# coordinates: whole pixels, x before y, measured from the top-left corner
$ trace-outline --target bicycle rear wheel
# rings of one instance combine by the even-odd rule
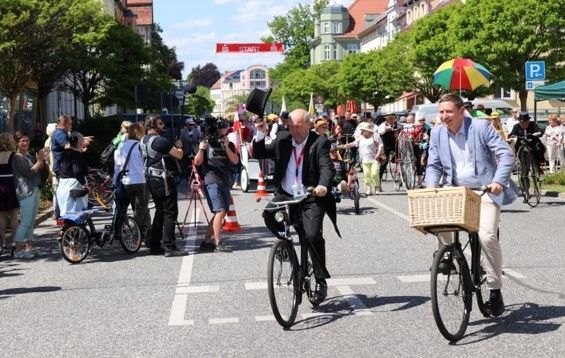
[[[90,248],[90,236],[84,227],[77,226],[69,226],[63,233],[60,243],[60,251],[64,259],[71,264],[76,264],[82,262],[88,255]]]
[[[142,241],[139,226],[133,217],[129,216],[124,221],[122,225],[121,232],[121,238],[120,243],[122,247],[127,253],[131,254],[136,252],[140,249]]]
[[[444,337],[450,341],[456,341],[462,338],[466,330],[469,321],[471,296],[471,283],[469,277],[469,270],[465,260],[461,251],[453,246],[445,246],[438,250],[434,259],[432,267],[431,280],[431,296],[432,308],[434,319],[439,330]],[[444,257],[448,264],[448,269],[441,271],[440,264]]]
[[[298,295],[300,294],[299,279],[299,274],[300,270],[295,251],[290,241],[283,239],[279,239],[273,245],[269,254],[268,267],[268,290],[270,303],[273,314],[278,323],[285,328],[289,328],[294,322],[298,308]]]

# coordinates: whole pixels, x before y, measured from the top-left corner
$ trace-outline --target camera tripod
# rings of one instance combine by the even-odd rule
[[[195,230],[195,235],[197,232],[197,206],[199,202],[201,209],[206,219],[206,223],[209,224],[210,220],[207,213],[202,200],[203,196],[201,180],[199,176],[195,165],[193,163],[190,177],[188,181],[191,189],[191,194],[189,204],[183,220],[182,228],[177,221],[177,225],[182,235],[182,231],[187,223],[187,219],[189,215],[191,208],[193,208],[193,226]]]

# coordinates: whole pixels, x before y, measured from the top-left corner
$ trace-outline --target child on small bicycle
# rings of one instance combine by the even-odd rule
[[[340,148],[346,149],[344,148],[359,147],[359,157],[363,166],[364,179],[365,183],[365,193],[368,195],[377,194],[382,191],[379,172],[380,172],[380,161],[385,158],[383,143],[379,135],[375,134],[375,130],[371,123],[366,122],[360,125],[361,135],[354,141],[348,144],[341,145]]]

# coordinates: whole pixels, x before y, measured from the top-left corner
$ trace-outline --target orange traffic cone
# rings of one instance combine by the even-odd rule
[[[257,189],[255,195],[257,201],[258,201],[263,198],[268,196],[268,193],[266,189],[266,186],[263,173],[260,171],[258,176],[258,180]]]
[[[231,195],[230,194],[229,205],[229,209],[226,214],[223,225],[222,229],[226,232],[237,232],[241,231],[241,227],[238,222],[237,220],[235,208],[233,199]]]

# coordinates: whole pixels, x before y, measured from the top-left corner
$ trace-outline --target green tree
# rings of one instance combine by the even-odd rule
[[[153,24],[151,31],[151,40],[149,45],[150,65],[146,69],[145,77],[137,87],[137,97],[138,101],[137,105],[147,111],[160,112],[162,108],[162,98],[164,94],[169,95],[173,90],[174,86],[171,80],[180,80],[182,77],[182,71],[184,68],[184,63],[178,61],[175,49],[167,46],[163,41],[161,36],[162,30],[158,24]]]
[[[12,132],[14,129],[14,115],[16,104],[16,98],[23,90],[32,77],[30,62],[29,53],[33,53],[34,42],[29,30],[34,28],[35,18],[34,10],[35,4],[35,0],[0,0],[0,26],[0,89],[7,98],[8,109],[6,130]]]
[[[392,43],[387,47],[367,53],[362,53],[350,55],[343,60],[337,77],[342,93],[348,98],[366,102],[371,104],[376,109],[383,104],[391,102],[405,90],[411,86],[413,82],[413,74],[407,60],[407,55],[402,52],[401,46],[396,46]]]
[[[549,1],[523,0],[491,1],[468,0],[456,17],[452,27],[459,29],[459,44],[463,54],[484,65],[493,73],[494,77],[493,81],[495,85],[519,91],[519,96],[522,110],[526,110],[527,91],[525,89],[525,61],[544,60],[546,64],[547,79],[550,81],[564,78],[565,72],[563,61],[565,57],[565,19],[563,15],[565,8],[564,0]]]
[[[206,116],[213,110],[214,106],[214,101],[211,100],[210,95],[210,89],[205,86],[198,86],[195,94],[188,95],[187,99],[187,103],[184,109],[186,113],[192,114],[198,117]]]
[[[433,74],[442,63],[455,57],[457,53],[456,51],[458,47],[454,45],[454,39],[457,38],[457,31],[450,26],[450,20],[455,12],[459,11],[462,5],[458,4],[454,4],[441,9],[429,16],[419,19],[407,33],[397,37],[397,41],[404,41],[410,44],[411,48],[409,52],[410,62],[413,64],[415,72],[415,81],[414,86],[415,90],[432,102],[437,102],[442,95],[448,91],[441,87],[433,84]]]
[[[272,34],[261,39],[264,42],[271,42],[275,41],[282,42],[285,48],[284,54],[285,58],[284,62],[292,68],[307,68],[310,64],[310,43],[314,36],[314,32],[315,20],[319,18],[321,12],[328,4],[329,0],[315,0],[311,6],[300,4],[290,10],[284,15],[276,16],[272,21],[267,24]]]
[[[212,63],[208,63],[203,66],[198,65],[198,66],[192,68],[191,72],[188,77],[188,82],[196,86],[203,86],[211,88],[221,76],[221,75],[216,65]]]
[[[92,36],[75,43],[73,50],[76,56],[72,60],[72,66],[67,75],[70,90],[81,99],[85,109],[85,118],[89,117],[90,105],[98,103],[103,106],[116,103],[121,106],[132,107],[135,102],[135,86],[141,82],[144,77],[143,65],[150,63],[149,51],[144,44],[142,38],[127,27],[118,23],[102,14],[100,20],[100,27],[105,36]]]

